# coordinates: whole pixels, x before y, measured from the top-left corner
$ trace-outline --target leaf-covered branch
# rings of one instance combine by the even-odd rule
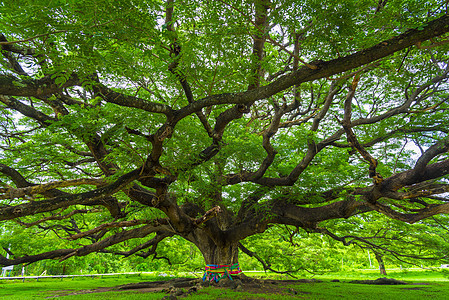
[[[0,199],[11,199],[23,197],[26,195],[31,195],[42,194],[47,191],[53,189],[65,187],[77,186],[82,185],[94,185],[96,186],[105,185],[105,181],[100,179],[84,178],[77,179],[64,181],[52,182],[38,185],[34,185],[26,187],[20,188],[0,188],[0,193],[5,195],[0,195]]]
[[[116,222],[104,223],[97,227],[93,229],[73,235],[72,235],[66,239],[73,240],[74,240],[82,238],[99,232],[111,228],[119,228],[130,227],[138,225],[146,224],[150,224],[155,227],[163,225],[168,225],[168,224],[167,220],[162,219],[154,220],[137,220],[133,219],[135,220]]]
[[[55,197],[47,200],[35,201],[30,202],[13,206],[4,206],[0,208],[0,220],[10,220],[16,218],[55,210],[60,208],[67,207],[78,204],[87,204],[108,196],[118,191],[136,179],[141,171],[139,168],[120,177],[114,182],[103,187],[90,191],[78,194],[68,194]]]
[[[27,222],[23,222],[18,219],[17,220],[18,223],[28,228],[29,227],[33,226],[38,225],[45,222],[55,220],[61,220],[68,219],[77,214],[83,214],[91,212],[98,212],[102,210],[95,209],[91,210],[83,209],[78,209],[70,212],[64,215],[60,215],[62,211],[54,215],[52,215],[36,221],[28,223]],[[66,208],[62,209],[65,210],[65,209]]]

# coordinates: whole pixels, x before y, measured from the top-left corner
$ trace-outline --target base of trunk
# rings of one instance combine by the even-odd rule
[[[203,255],[206,266],[203,278],[203,281],[208,282],[214,282],[218,283],[221,279],[226,278],[232,281],[232,275],[236,275],[242,272],[238,264],[239,242],[227,239],[225,235],[216,233],[219,235],[212,239],[211,236],[212,232],[202,230],[198,228],[187,237],[188,240],[195,244]]]
[[[238,263],[233,263],[235,264],[228,264],[220,265],[210,264],[206,265],[205,272],[203,277],[203,281],[207,281],[211,282],[214,281],[218,283],[221,279],[228,278],[232,281],[232,275],[236,275],[241,273],[242,271],[240,268]]]

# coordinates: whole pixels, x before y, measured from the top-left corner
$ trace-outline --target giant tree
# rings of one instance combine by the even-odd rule
[[[146,257],[157,254],[157,245],[170,237],[179,236],[193,243],[202,253],[206,264],[236,264],[239,248],[251,254],[241,243],[246,237],[261,233],[276,223],[332,235],[326,221],[374,212],[408,223],[414,223],[431,216],[449,212],[447,176],[449,172],[447,99],[449,18],[446,1],[352,1],[311,1],[269,0],[240,1],[112,0],[84,1],[56,1],[4,1],[0,3],[1,59],[0,89],[1,115],[1,195],[0,220],[42,232],[50,231],[65,240],[63,248],[42,252],[36,249],[7,258],[0,256],[0,264],[7,265],[50,259],[62,260],[95,252],[110,252],[125,256],[134,254]]]

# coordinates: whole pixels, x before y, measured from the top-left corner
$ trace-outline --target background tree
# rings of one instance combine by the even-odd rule
[[[157,245],[169,237],[178,236],[190,241],[201,251],[207,264],[237,264],[241,240],[265,231],[274,224],[288,225],[342,239],[326,227],[329,221],[374,212],[402,222],[415,223],[432,216],[449,212],[447,176],[449,172],[447,99],[449,18],[444,1],[428,1],[424,4],[413,1],[341,1],[337,4],[324,1],[172,1],[65,1],[30,3],[23,1],[1,2],[1,22],[2,72],[0,76],[1,127],[1,197],[0,220],[55,233],[67,242],[64,247],[51,250],[35,249],[8,259],[0,255],[2,265],[29,263],[45,259],[65,259],[97,252],[157,257]],[[414,145],[422,152],[415,156],[409,145]]]

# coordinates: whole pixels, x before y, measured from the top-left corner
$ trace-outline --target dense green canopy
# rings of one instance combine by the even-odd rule
[[[198,246],[207,263],[231,264],[238,261],[238,249],[256,256],[244,246],[244,238],[264,232],[275,224],[288,225],[294,237],[296,228],[327,235],[346,244],[359,243],[377,251],[407,257],[419,256],[412,248],[398,245],[421,245],[422,256],[445,257],[440,246],[446,237],[433,230],[446,221],[441,214],[448,213],[449,143],[448,135],[449,19],[447,1],[385,0],[300,1],[278,0],[233,1],[167,0],[93,0],[25,1],[0,1],[0,66],[0,219],[4,237],[22,226],[34,234],[49,232],[65,240],[56,244],[54,249],[33,249],[27,253],[11,250],[11,258],[0,256],[0,264],[6,265],[86,255],[93,252],[109,252],[127,256],[135,254],[145,257],[156,254],[158,244],[168,237],[180,236]],[[397,223],[419,223],[415,226],[405,226],[393,234],[392,220]],[[419,242],[418,232],[427,232],[428,238]],[[1,246],[8,247],[6,238]]]

